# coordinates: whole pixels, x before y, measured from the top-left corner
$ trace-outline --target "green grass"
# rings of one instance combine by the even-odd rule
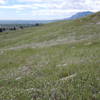
[[[100,24],[95,24],[100,21],[97,15],[100,13],[97,13],[97,14],[89,16],[88,17],[72,21],[62,21],[60,22],[52,23],[37,27],[29,28],[22,30],[0,33],[0,100],[99,100],[100,98]],[[27,47],[24,48],[24,45],[28,45],[32,44],[33,43],[39,44],[38,47],[32,48],[31,46]],[[62,41],[62,39],[69,39],[66,41],[63,42],[65,43],[60,43],[53,45],[57,40]],[[94,24],[89,24],[92,22],[92,18],[94,17],[97,16],[97,20],[93,21]],[[10,48],[15,48],[14,50],[8,49]],[[22,48],[17,48],[15,47],[19,47],[22,46]],[[79,21],[82,20],[82,22]],[[41,45],[46,45],[44,46]]]

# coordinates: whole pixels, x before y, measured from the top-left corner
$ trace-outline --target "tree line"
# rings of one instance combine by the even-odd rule
[[[0,25],[0,32],[8,31],[11,30],[15,30],[22,29],[30,27],[40,26],[40,24],[38,23],[34,24],[27,24],[17,25],[19,24],[15,25],[9,25],[11,24],[7,25]]]

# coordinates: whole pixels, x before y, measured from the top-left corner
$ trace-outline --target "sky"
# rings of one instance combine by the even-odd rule
[[[0,20],[48,20],[61,19],[69,17],[73,15],[78,12],[89,11],[95,12],[100,11],[100,0],[0,0]]]

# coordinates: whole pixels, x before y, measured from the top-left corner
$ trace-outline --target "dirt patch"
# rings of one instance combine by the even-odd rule
[[[95,24],[100,24],[100,22],[98,22]]]

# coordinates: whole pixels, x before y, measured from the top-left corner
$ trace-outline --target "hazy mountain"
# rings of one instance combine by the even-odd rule
[[[0,20],[0,24],[34,24],[39,23],[44,24],[54,22],[57,20]]]
[[[86,12],[80,12],[74,15],[69,18],[66,18],[71,20],[73,19],[76,19],[87,16],[88,15],[93,14],[93,12],[88,11]]]

